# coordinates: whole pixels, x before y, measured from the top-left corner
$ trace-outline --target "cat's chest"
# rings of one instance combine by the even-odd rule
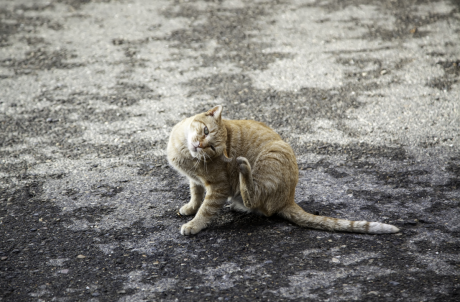
[[[173,164],[177,170],[186,176],[192,179],[196,182],[204,185],[210,182],[214,179],[221,169],[213,163],[204,163],[203,161],[199,161],[195,159],[182,160],[183,159],[178,161],[173,162]]]

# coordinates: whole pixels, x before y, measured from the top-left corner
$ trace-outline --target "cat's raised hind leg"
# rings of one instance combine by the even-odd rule
[[[200,207],[203,201],[205,193],[205,191],[204,187],[190,180],[190,190],[191,198],[189,202],[180,208],[179,213],[182,215],[192,215],[196,213]]]
[[[257,207],[254,189],[254,185],[252,173],[251,169],[251,165],[245,157],[238,157],[236,160],[238,165],[239,177],[240,187],[240,191],[243,201],[244,206],[250,209],[253,209]]]

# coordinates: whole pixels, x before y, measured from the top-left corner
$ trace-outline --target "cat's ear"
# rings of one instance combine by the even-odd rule
[[[220,105],[217,106],[207,111],[206,114],[207,116],[211,116],[215,119],[219,121],[220,121],[221,117],[221,115],[223,107]]]

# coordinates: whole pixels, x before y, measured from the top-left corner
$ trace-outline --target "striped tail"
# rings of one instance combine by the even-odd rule
[[[392,225],[377,222],[357,221],[353,221],[322,216],[314,215],[306,212],[299,206],[295,203],[294,203],[281,210],[278,214],[292,222],[300,226],[310,228],[322,230],[359,233],[377,234],[394,233],[399,232],[398,228]]]

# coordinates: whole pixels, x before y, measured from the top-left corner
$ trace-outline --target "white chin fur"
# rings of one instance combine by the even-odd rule
[[[189,146],[189,151],[192,156],[192,157],[196,158],[201,159],[202,156],[203,158],[203,154],[199,152],[201,149],[197,151],[193,151],[192,147],[190,148]]]
[[[198,152],[196,152],[192,150],[189,148],[189,151],[192,156],[192,157],[197,158],[198,156]]]

